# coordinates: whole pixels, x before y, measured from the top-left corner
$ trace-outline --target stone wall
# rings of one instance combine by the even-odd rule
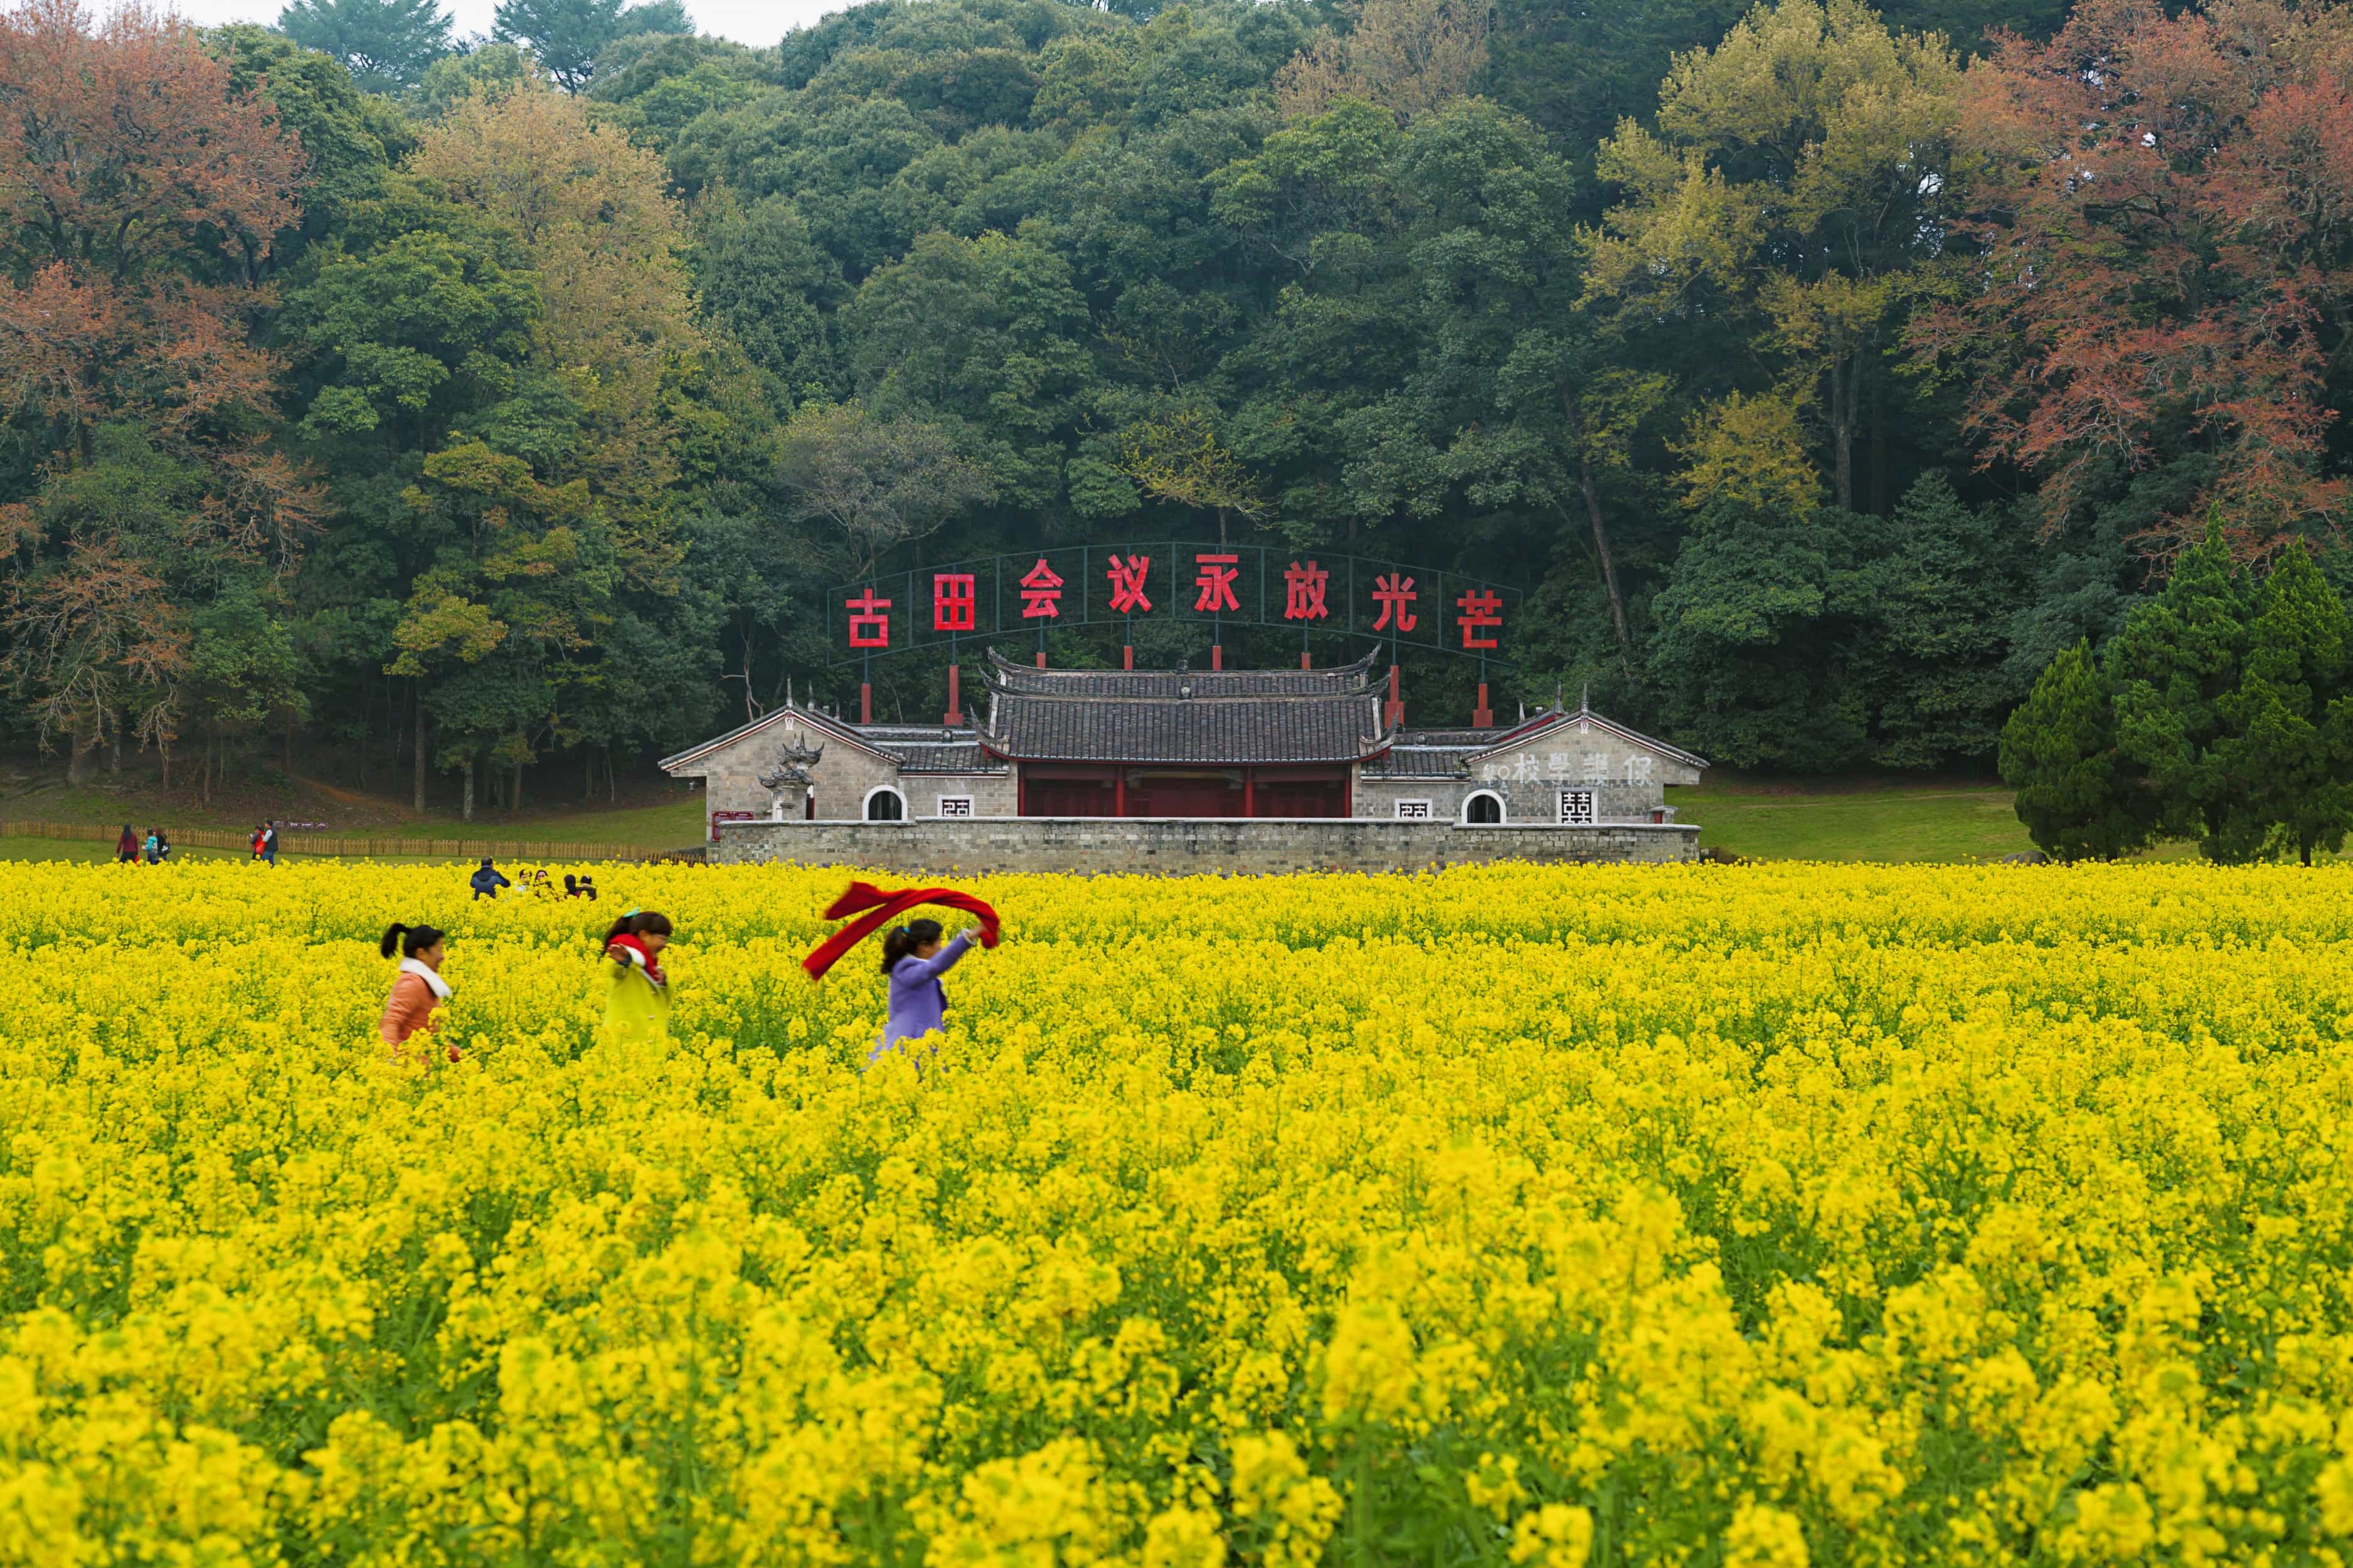
[[[740,864],[776,861],[810,865],[847,865],[901,873],[997,871],[1176,874],[1270,874],[1321,870],[1408,871],[1502,861],[1565,862],[1668,862],[1696,858],[1700,828],[1693,825],[1618,825],[1587,828],[1380,822],[1357,819],[993,818],[959,823],[920,817],[900,824],[804,822],[723,824],[709,857],[713,863]]]

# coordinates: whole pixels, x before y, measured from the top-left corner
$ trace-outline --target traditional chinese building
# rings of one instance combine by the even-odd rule
[[[1696,827],[1676,822],[1664,790],[1699,782],[1704,760],[1590,712],[1551,708],[1506,727],[1409,728],[1369,658],[1325,670],[1101,670],[1035,668],[988,656],[983,708],[972,722],[918,725],[858,722],[795,704],[662,761],[671,776],[704,781],[715,858],[1028,868],[1041,855],[1058,866],[1133,858],[1122,847],[1178,839],[1250,868],[1403,865],[1492,858],[1685,858],[1696,852]],[[1098,822],[1139,825],[1107,834]]]

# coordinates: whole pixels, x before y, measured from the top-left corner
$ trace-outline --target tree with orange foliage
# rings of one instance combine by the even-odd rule
[[[254,322],[271,300],[261,278],[276,237],[297,221],[302,149],[256,92],[236,90],[229,68],[182,22],[129,8],[96,26],[76,0],[27,0],[0,16],[0,412],[37,456],[30,498],[9,497],[14,540],[34,561],[9,593],[7,673],[47,734],[69,734],[77,770],[91,746],[129,731],[142,741],[168,745],[174,722],[170,679],[185,660],[174,583],[238,563],[289,571],[318,507],[304,476],[268,447],[277,362],[255,344]],[[108,452],[134,454],[120,484],[138,505],[85,505]],[[111,426],[139,432],[135,439],[103,440]]]
[[[2242,0],[2173,16],[2154,0],[2086,0],[2048,45],[2010,36],[1965,80],[1961,133],[1984,155],[1970,236],[1980,249],[1962,288],[1915,322],[1915,344],[1969,382],[1968,428],[1982,440],[1985,461],[2007,460],[2040,478],[2048,529],[2062,527],[2094,475],[2202,454],[2215,475],[2200,501],[2162,530],[2177,544],[2200,533],[2206,501],[2221,505],[2239,554],[2264,554],[2285,531],[2329,515],[2345,500],[2344,482],[2326,476],[2322,444],[2335,416],[2326,381],[2353,343],[2353,103],[2344,70],[2353,46],[2342,11]]]

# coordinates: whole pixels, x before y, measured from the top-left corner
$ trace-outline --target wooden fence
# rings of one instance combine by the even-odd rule
[[[568,861],[642,861],[687,857],[700,852],[583,841],[531,841],[464,838],[412,838],[330,836],[280,833],[280,854],[367,858],[410,857],[453,859],[491,858],[536,862]],[[0,837],[113,844],[119,837],[120,826],[42,821],[0,820]],[[243,852],[250,850],[250,831],[171,828],[169,833],[174,848],[193,847]]]

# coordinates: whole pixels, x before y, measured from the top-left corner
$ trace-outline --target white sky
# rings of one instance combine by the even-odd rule
[[[754,46],[773,45],[788,30],[810,24],[827,13],[842,8],[849,0],[685,0],[686,7],[701,31]],[[233,22],[274,23],[284,0],[175,0],[169,7],[197,26],[215,26]],[[447,8],[454,13],[459,34],[488,36],[496,0],[447,0]]]

